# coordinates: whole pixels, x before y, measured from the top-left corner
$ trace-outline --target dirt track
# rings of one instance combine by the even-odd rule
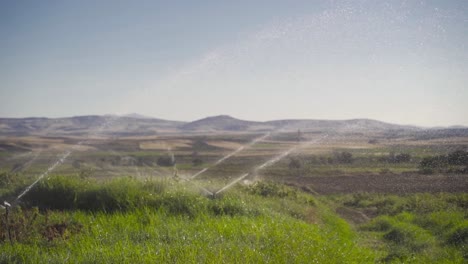
[[[404,175],[395,175],[366,175],[344,176],[323,176],[287,178],[283,181],[290,184],[303,186],[307,186],[314,191],[320,194],[328,194],[351,193],[361,192],[382,193],[392,193],[397,194],[427,192],[431,193],[444,192],[468,192],[468,175],[420,175],[416,174]]]

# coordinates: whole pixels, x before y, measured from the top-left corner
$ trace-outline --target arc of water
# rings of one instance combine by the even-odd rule
[[[294,151],[295,151],[300,148],[303,148],[311,144],[313,144],[319,142],[329,136],[327,134],[323,136],[323,137],[308,141],[304,143],[293,147],[284,152],[277,156],[267,161],[254,169],[256,171],[263,169],[274,164],[287,156]]]
[[[29,168],[42,153],[44,149],[45,148],[41,148],[40,150],[36,152],[36,153],[32,159],[26,162],[21,166],[8,173],[11,174],[15,173],[19,171],[23,171]],[[6,160],[10,160],[18,158],[24,156],[28,156],[33,154],[33,151],[29,151],[31,152],[23,153],[25,154],[16,155],[16,157],[11,157]],[[52,128],[52,126],[49,127],[42,131],[42,133],[47,134]]]
[[[40,149],[34,156],[33,158],[26,162],[21,166],[18,166],[20,167],[14,169],[7,174],[12,174],[17,172],[19,171],[23,171],[29,168],[35,161],[40,155],[42,153],[43,149]]]
[[[30,185],[19,195],[17,197],[15,200],[15,203],[19,201],[22,197],[34,187],[38,182],[52,171],[58,166],[64,162],[67,157],[71,154],[71,151],[67,151],[64,155],[51,166],[43,173]]]
[[[264,135],[255,139],[246,145],[242,146],[238,148],[232,152],[223,157],[214,163],[212,166],[204,168],[193,175],[188,179],[191,180],[197,177],[207,171],[208,169],[218,165],[231,157],[237,154],[246,148],[252,147],[254,145],[260,141],[265,139],[266,138],[270,135],[270,132],[269,132]]]
[[[18,195],[13,204],[14,204],[18,203],[21,198],[26,194],[41,180],[51,172],[57,167],[63,163],[77,148],[78,146],[86,143],[89,142],[89,138],[88,140],[83,140],[79,142],[71,148],[71,150],[66,151],[58,160],[43,173],[35,180],[32,184],[25,188],[25,190]],[[118,118],[113,118],[111,117],[106,120],[99,128],[94,131],[94,133],[88,135],[88,139],[91,135],[94,135],[101,131],[112,122],[116,120]]]
[[[144,166],[152,170],[152,171],[160,176],[164,176],[163,175],[160,171],[158,171],[152,167],[145,163],[142,163],[143,165]]]
[[[243,174],[239,177],[235,179],[235,180],[231,182],[227,185],[222,188],[213,194],[215,195],[220,193],[230,188],[240,181],[250,175],[248,174],[250,173],[245,173]]]
[[[279,161],[288,155],[292,152],[300,148],[317,142],[329,136],[327,134],[322,137],[314,140],[311,140],[302,144],[291,148],[277,156],[273,158],[262,164],[254,169],[254,172],[256,172],[269,166],[270,166]],[[250,175],[250,173],[244,173],[239,177],[222,188],[213,194],[215,195],[224,191],[230,188],[243,179]]]

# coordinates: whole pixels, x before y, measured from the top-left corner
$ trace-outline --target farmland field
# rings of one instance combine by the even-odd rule
[[[76,147],[81,137],[13,137],[1,139],[0,163],[1,167],[0,195],[3,201],[12,201],[67,151],[74,150],[67,159],[22,197],[2,221],[0,236],[0,263],[120,262],[239,263],[331,263],[426,262],[464,263],[468,260],[467,243],[468,176],[461,166],[453,166],[445,170],[422,171],[421,163],[426,157],[446,155],[468,147],[468,137],[422,140],[405,136],[387,137],[381,135],[313,133],[302,133],[301,139],[294,133],[271,134],[252,145],[253,140],[265,135],[258,133],[244,133],[197,135],[183,134],[162,136],[93,138]]]

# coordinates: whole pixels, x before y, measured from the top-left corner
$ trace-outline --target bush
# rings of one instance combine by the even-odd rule
[[[88,183],[83,181],[76,177],[55,176],[41,181],[25,195],[22,199],[28,206],[36,206],[42,209],[56,209],[61,210],[74,209],[76,204],[79,190],[85,190],[90,187]]]
[[[369,223],[363,226],[362,227],[363,230],[374,231],[382,232],[387,231],[388,231],[392,228],[395,221],[391,218],[387,216],[381,216],[374,219]]]
[[[271,182],[258,182],[253,185],[248,187],[248,190],[250,193],[266,197],[278,197],[282,198],[287,197],[297,197],[297,193],[294,189],[288,188],[285,186],[281,185]]]
[[[442,155],[430,157],[426,157],[420,162],[419,166],[421,173],[445,172],[466,173],[468,170],[468,152],[463,150],[459,150],[452,152],[447,155]]]
[[[194,158],[192,161],[193,166],[197,166],[195,167],[199,166],[203,164],[203,160],[200,158]]]
[[[382,237],[386,240],[398,245],[402,246],[407,247],[413,252],[418,252],[433,245],[435,241],[429,232],[417,226],[407,223],[400,222],[393,225],[389,232],[388,232]]]
[[[98,211],[111,212],[119,210],[124,211],[147,205],[150,199],[154,199],[153,192],[162,192],[164,188],[161,183],[153,183],[143,182],[130,178],[119,178],[108,182],[100,183],[91,180],[85,181],[77,177],[72,177],[56,176],[40,182],[25,195],[22,200],[27,206],[36,206],[43,209],[72,210],[77,209],[88,211]]]
[[[214,215],[226,215],[230,216],[241,215],[248,215],[249,211],[246,207],[244,203],[237,200],[229,199],[225,199],[221,200],[217,200],[210,204],[209,209]]]
[[[442,171],[448,167],[448,161],[447,156],[441,155],[439,156],[431,157],[427,157],[423,158],[419,165],[420,170],[423,172],[427,172]]]
[[[337,163],[348,164],[349,164],[353,162],[353,157],[351,153],[349,152],[336,152],[335,151],[333,161],[334,159]]]
[[[458,150],[448,154],[448,163],[452,165],[468,165],[468,151]]]
[[[302,167],[302,163],[300,159],[295,157],[292,157],[291,159],[290,157],[290,161],[288,165],[289,169],[300,169]]]
[[[157,165],[165,167],[171,167],[175,165],[175,159],[171,156],[162,156],[157,159]]]
[[[450,232],[446,239],[447,243],[458,246],[463,244],[466,248],[468,245],[468,221],[464,221],[464,222],[453,228]]]

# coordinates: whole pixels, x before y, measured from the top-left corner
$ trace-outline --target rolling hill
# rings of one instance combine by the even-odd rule
[[[468,128],[447,128],[425,129],[414,126],[392,124],[369,119],[332,120],[297,119],[277,120],[263,122],[249,121],[238,119],[225,115],[213,116],[190,122],[173,121],[143,116],[135,114],[125,116],[95,115],[58,118],[0,118],[0,136],[27,136],[31,135],[44,136],[77,136],[97,134],[120,136],[137,136],[180,133],[201,133],[234,132],[298,131],[339,132],[358,132],[362,133],[371,132],[406,133],[413,136],[421,135],[429,138],[433,133],[455,135],[468,134]]]

